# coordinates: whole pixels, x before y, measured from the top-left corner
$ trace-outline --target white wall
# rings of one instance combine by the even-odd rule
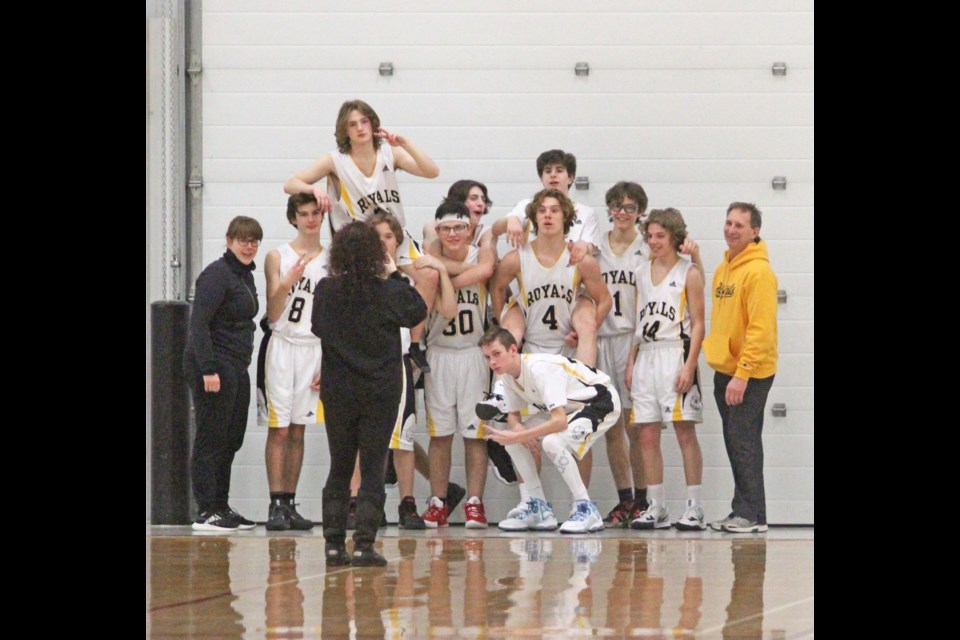
[[[779,308],[781,366],[769,400],[765,431],[768,514],[771,523],[813,523],[813,86],[813,1],[572,2],[568,0],[470,3],[411,0],[395,13],[380,12],[383,2],[207,0],[203,1],[204,265],[221,254],[226,223],[238,213],[257,217],[266,229],[256,278],[263,305],[262,259],[268,250],[289,239],[282,185],[286,178],[334,147],[333,126],[339,105],[346,99],[363,98],[377,110],[385,127],[406,134],[439,163],[442,176],[432,181],[401,175],[409,226],[417,235],[454,179],[475,178],[489,185],[495,219],[540,187],[533,161],[543,149],[562,148],[578,155],[578,175],[590,177],[590,190],[571,192],[575,199],[602,209],[604,191],[621,178],[643,183],[652,206],[680,208],[701,246],[709,283],[723,252],[722,227],[726,207],[732,200],[755,201],[765,214],[763,234],[788,302]],[[266,517],[267,491],[263,459],[265,430],[255,425],[252,421],[234,470],[233,505],[258,520]],[[708,519],[727,514],[733,486],[714,403],[710,398],[700,432],[705,461],[704,490]],[[328,456],[322,428],[310,428],[299,494],[304,514],[318,518]],[[664,443],[669,508],[679,514],[684,491],[678,448],[669,436]],[[602,444],[595,453],[593,496],[607,510],[616,497]],[[488,514],[496,521],[516,502],[516,492],[491,480],[487,484]],[[569,505],[557,474],[544,472],[558,513]],[[457,443],[453,478],[463,484],[462,447]],[[775,401],[788,404],[787,418],[770,418],[769,409]],[[770,180],[780,174],[789,179],[786,191],[773,191]],[[573,68],[580,60],[590,63],[589,77],[575,77]],[[393,77],[380,77],[376,68],[387,60],[395,65]],[[788,64],[787,76],[772,76],[771,65],[779,60]],[[417,500],[426,499],[429,485],[418,479]],[[395,519],[395,490],[388,492],[388,514]],[[712,372],[704,367],[703,380],[711,397]]]

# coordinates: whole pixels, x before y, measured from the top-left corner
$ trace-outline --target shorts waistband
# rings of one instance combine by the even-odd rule
[[[676,339],[678,340],[669,340],[638,343],[639,350],[646,350],[666,348],[683,348],[683,340]]]

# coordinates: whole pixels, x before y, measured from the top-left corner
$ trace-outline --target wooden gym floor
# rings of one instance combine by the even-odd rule
[[[189,527],[146,527],[147,636],[154,638],[559,638],[597,637],[794,639],[814,637],[814,528],[773,528],[767,534],[610,530],[587,536],[567,536],[556,533],[508,534],[492,527],[484,532],[457,527],[416,533],[391,526],[380,530],[377,546],[390,563],[385,568],[325,569],[322,531],[267,533],[264,528],[230,534],[192,532]]]

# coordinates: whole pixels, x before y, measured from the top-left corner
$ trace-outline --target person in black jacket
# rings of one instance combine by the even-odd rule
[[[226,234],[227,248],[223,256],[206,267],[198,277],[184,356],[184,370],[194,401],[196,428],[191,467],[193,490],[200,514],[191,527],[197,530],[227,531],[253,528],[255,523],[243,517],[228,505],[232,461],[244,440],[250,396],[250,381],[247,369],[252,357],[255,325],[254,320],[259,308],[253,275],[254,261],[264,231],[255,219],[238,215],[231,221]]]
[[[400,327],[413,327],[425,319],[428,310],[420,294],[397,273],[396,264],[389,255],[385,255],[377,231],[360,221],[343,226],[335,235],[329,257],[329,277],[321,280],[314,293],[312,331],[324,342],[320,389],[324,409],[331,467],[323,492],[322,506],[327,565],[383,566],[387,561],[373,549],[385,499],[384,466],[390,436],[403,406],[405,377],[402,363]],[[361,481],[356,510],[355,550],[352,559],[346,555],[345,540],[350,493],[349,485],[358,451],[360,457]]]

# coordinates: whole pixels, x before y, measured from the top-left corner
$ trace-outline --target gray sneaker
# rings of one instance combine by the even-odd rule
[[[732,517],[722,527],[723,531],[734,533],[759,533],[768,531],[768,524],[761,524],[756,521],[752,521],[742,517]]]
[[[726,517],[720,520],[709,523],[709,528],[715,531],[722,531],[725,524],[726,524],[734,517],[732,513]]]

